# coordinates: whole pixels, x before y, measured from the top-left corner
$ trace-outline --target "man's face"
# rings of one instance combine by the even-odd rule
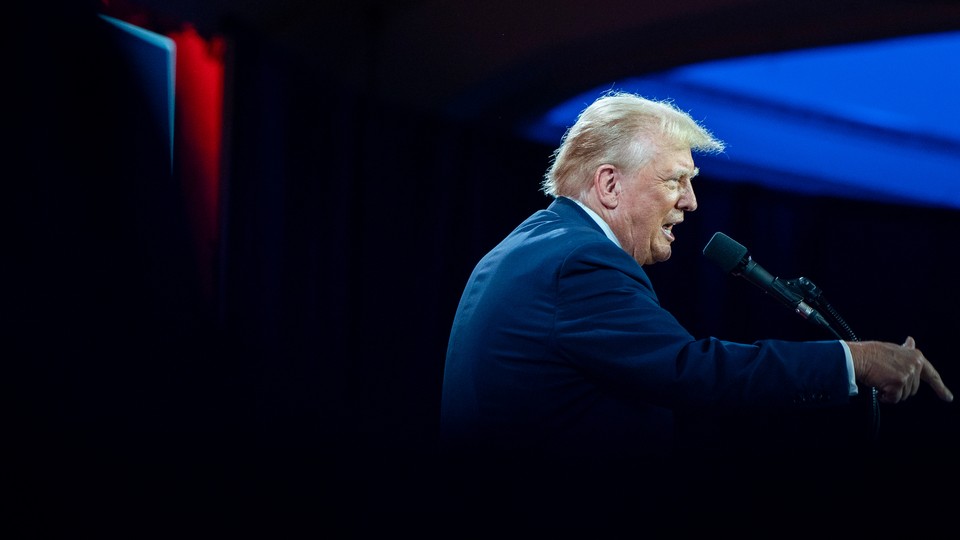
[[[691,181],[698,172],[694,165],[690,147],[663,147],[652,160],[634,176],[622,176],[623,184],[613,229],[624,249],[642,265],[665,261],[671,256],[671,245],[675,238],[673,227],[683,221],[685,211],[694,211],[698,207]]]

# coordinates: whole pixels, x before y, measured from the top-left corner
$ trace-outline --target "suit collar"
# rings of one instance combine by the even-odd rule
[[[569,219],[575,219],[585,221],[602,233],[602,229],[596,223],[576,202],[569,198],[561,196],[558,197],[549,205],[548,210],[552,211],[564,218]]]
[[[575,201],[566,197],[558,197],[548,208],[562,217],[570,219],[579,219],[586,222],[592,227],[600,232],[618,246],[620,245],[613,232],[606,223],[602,224],[598,223],[599,216],[595,217],[591,215],[579,204]]]

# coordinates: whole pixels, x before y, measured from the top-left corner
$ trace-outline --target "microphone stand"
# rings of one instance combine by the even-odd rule
[[[822,291],[811,281],[803,276],[792,280],[780,280],[784,286],[796,295],[803,298],[804,302],[815,309],[828,316],[836,326],[840,328],[841,332],[837,331],[829,321],[821,320],[817,323],[828,330],[839,339],[853,341],[860,341],[848,324],[825,298]],[[871,415],[871,440],[876,441],[879,435],[880,413],[877,387],[871,387],[869,396]]]

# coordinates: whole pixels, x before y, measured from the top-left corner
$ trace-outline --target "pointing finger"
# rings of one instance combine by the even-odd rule
[[[922,372],[921,370],[920,378],[929,384],[940,399],[949,402],[953,402],[953,393],[947,388],[938,372],[929,361],[923,358]]]

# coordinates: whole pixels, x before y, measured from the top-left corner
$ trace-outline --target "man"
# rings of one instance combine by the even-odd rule
[[[737,409],[792,410],[843,406],[862,389],[877,388],[881,402],[898,403],[916,394],[922,380],[944,401],[953,401],[950,391],[910,337],[905,343],[821,341],[811,342],[760,341],[749,345],[693,336],[660,304],[643,267],[670,259],[676,228],[698,205],[692,182],[698,173],[691,152],[722,152],[723,143],[670,102],[654,102],[629,93],[610,92],[586,108],[565,135],[542,185],[544,192],[556,198],[548,208],[532,214],[479,262],[464,290],[451,331],[443,381],[441,427],[445,447],[465,465],[494,464],[485,471],[503,471],[502,464],[516,465],[514,473],[533,465],[550,474],[578,470],[612,478],[638,463],[650,470],[665,467],[674,448],[675,411],[690,407]]]

